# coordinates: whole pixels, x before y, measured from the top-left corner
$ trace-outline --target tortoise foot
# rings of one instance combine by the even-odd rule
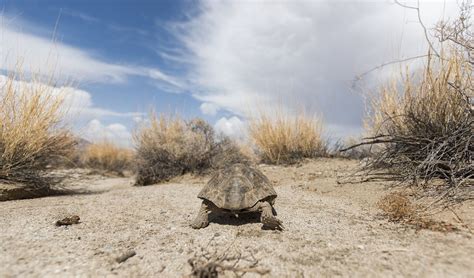
[[[210,206],[209,202],[203,201],[200,209],[197,216],[191,224],[191,227],[195,229],[199,229],[207,227],[209,224],[208,213],[209,215],[210,210]]]
[[[191,227],[195,229],[199,229],[207,227],[209,225],[209,221],[200,217],[198,217],[191,223]]]
[[[260,205],[261,213],[261,219],[260,219],[263,224],[263,229],[282,230],[284,229],[282,222],[282,221],[277,218],[276,217],[273,213],[274,210],[271,204],[267,202],[260,202],[259,207]]]
[[[272,215],[269,216],[263,215],[262,214],[261,221],[263,224],[263,229],[280,230],[281,232],[284,228],[284,227],[281,220]]]

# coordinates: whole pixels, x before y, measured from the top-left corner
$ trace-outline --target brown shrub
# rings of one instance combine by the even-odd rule
[[[474,158],[474,111],[472,107],[473,88],[472,77],[472,67],[465,57],[456,52],[452,52],[450,56],[434,60],[429,58],[426,66],[423,70],[421,76],[413,78],[406,74],[402,84],[394,83],[390,86],[383,88],[381,95],[372,100],[372,113],[368,119],[367,124],[370,136],[361,143],[367,145],[373,145],[374,155],[365,170],[373,170],[384,169],[388,171],[392,178],[428,188],[427,192],[431,194],[434,187],[425,187],[435,179],[440,179],[444,181],[444,187],[438,187],[438,194],[443,197],[450,196],[459,200],[473,198]]]
[[[206,172],[210,169],[222,167],[224,164],[239,162],[247,162],[248,160],[240,151],[237,145],[228,138],[216,138],[213,128],[208,123],[201,119],[185,120],[178,117],[167,117],[163,115],[159,117],[151,113],[148,125],[140,127],[134,134],[134,140],[136,145],[137,157],[137,185],[147,185],[166,180],[187,173],[194,173],[201,174]]]
[[[262,162],[273,164],[295,163],[305,158],[314,158],[328,155],[327,154],[326,142],[322,138],[322,122],[316,118],[307,116],[303,114],[294,117],[280,111],[272,117],[263,113],[251,120],[249,126],[249,133],[251,138],[257,149],[257,154]]]
[[[232,140],[226,137],[220,137],[216,143],[214,150],[211,155],[211,161],[210,168],[214,169],[218,169],[230,164],[241,163],[253,163],[255,162],[252,156],[244,146],[238,144]]]
[[[474,198],[474,145],[473,141],[474,121],[474,109],[473,100],[474,94],[472,66],[474,65],[473,54],[474,37],[471,28],[472,11],[473,7],[469,1],[462,1],[457,18],[440,21],[432,30],[435,38],[439,39],[438,50],[427,35],[430,49],[425,66],[420,74],[407,71],[401,82],[395,81],[389,86],[384,87],[378,97],[372,98],[371,109],[367,122],[369,136],[360,143],[345,149],[349,149],[362,145],[370,145],[374,152],[372,158],[364,167],[365,175],[383,172],[389,178],[401,181],[398,185],[410,183],[420,187],[426,197],[437,197],[434,203],[446,205]],[[438,180],[443,181],[443,186],[435,186]]]
[[[473,96],[472,79],[472,67],[465,63],[464,58],[453,52],[450,57],[444,57],[441,61],[436,61],[429,58],[426,66],[420,76],[410,77],[408,74],[402,77],[403,83],[399,83],[395,80],[388,86],[383,87],[380,96],[372,99],[371,107],[373,112],[367,120],[367,124],[370,134],[374,135],[385,134],[398,134],[408,136],[412,134],[429,135],[444,135],[468,120],[472,117],[471,105],[469,98]]]
[[[10,75],[0,83],[0,180],[24,183],[24,188],[49,188],[53,180],[45,176],[49,165],[72,152],[75,142],[69,131],[61,124],[64,114],[63,99],[53,92],[53,87],[35,80],[30,83],[22,82],[22,76]]]
[[[417,208],[411,201],[409,197],[405,194],[401,192],[392,192],[379,200],[377,204],[380,209],[388,216],[390,220],[399,221],[413,219],[417,217]]]
[[[89,168],[103,172],[117,174],[123,176],[126,171],[131,171],[133,167],[134,153],[132,149],[121,148],[110,142],[104,141],[105,142],[91,144],[86,147],[83,153],[80,157],[81,164],[88,168]]]
[[[456,231],[459,229],[452,224],[441,221],[437,221],[430,218],[424,213],[425,208],[412,202],[407,194],[402,192],[392,192],[380,199],[377,204],[378,206],[389,219],[391,221],[400,222],[418,230],[423,229],[440,232],[449,232]]]

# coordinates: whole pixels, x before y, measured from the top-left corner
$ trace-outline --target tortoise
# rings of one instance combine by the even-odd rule
[[[263,228],[282,230],[283,226],[281,221],[275,217],[276,213],[273,207],[277,194],[270,183],[267,177],[259,170],[246,164],[237,163],[223,168],[215,173],[204,188],[200,192],[197,197],[203,200],[197,216],[191,224],[193,228],[198,229],[207,227],[209,223],[209,213],[213,212],[216,213],[231,213],[238,216],[238,214],[250,212],[261,212],[260,220],[263,224]]]

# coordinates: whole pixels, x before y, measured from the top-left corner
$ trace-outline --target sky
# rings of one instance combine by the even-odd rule
[[[262,1],[114,0],[0,0],[0,84],[5,75],[19,70],[27,76],[31,74],[54,75],[57,86],[66,98],[69,109],[71,125],[78,135],[90,141],[111,140],[123,146],[132,146],[131,134],[151,110],[166,113],[178,113],[186,118],[200,117],[210,122],[217,131],[241,140],[245,135],[245,126],[248,119],[262,112],[268,113],[283,110],[293,114],[303,113],[320,117],[325,121],[325,136],[331,140],[358,135],[362,132],[366,92],[373,92],[399,69],[400,65],[371,72],[355,84],[355,78],[370,69],[386,62],[425,54],[428,47],[415,10],[403,8],[391,1],[322,0],[304,1]],[[420,14],[425,25],[431,26],[440,19],[455,18],[458,6],[457,0],[435,1],[420,1]],[[416,6],[417,1],[403,1],[408,5]],[[419,66],[415,60],[410,66]]]

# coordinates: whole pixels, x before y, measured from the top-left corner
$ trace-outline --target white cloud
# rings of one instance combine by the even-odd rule
[[[351,89],[352,82],[357,75],[384,62],[426,53],[427,46],[415,12],[386,1],[326,1],[204,1],[201,6],[201,13],[187,22],[173,26],[189,52],[182,60],[190,62],[192,66],[189,76],[197,99],[217,106],[243,116],[279,106],[294,112],[303,108],[310,112],[322,113],[330,129],[329,134],[360,127],[364,109],[363,97]],[[421,1],[421,10],[423,21],[430,26],[444,15],[452,15],[457,3],[447,1],[444,9],[444,2]],[[375,71],[366,81],[369,89],[387,76]],[[411,4],[417,1],[407,1]]]
[[[168,75],[167,75],[160,71],[156,69],[152,69],[150,70],[149,71],[149,75],[151,78],[164,81],[179,88],[183,87],[182,86],[182,85],[179,81],[172,77]]]
[[[66,15],[69,16],[78,18],[88,23],[96,23],[100,22],[100,19],[96,17],[74,10],[70,9],[64,9],[64,7],[61,11],[61,13]]]
[[[217,121],[214,127],[217,133],[218,134],[222,134],[234,139],[241,140],[245,138],[246,134],[246,126],[244,122],[237,117],[235,116],[229,118],[223,117]]]
[[[156,87],[157,87],[167,92],[174,93],[181,93],[185,90],[185,85],[182,80],[179,80],[179,79],[172,76],[168,75],[157,69],[149,69],[148,72],[148,77],[158,81],[159,82],[155,82]]]
[[[81,137],[92,142],[98,142],[106,140],[111,141],[121,146],[126,147],[131,147],[131,134],[128,129],[124,125],[117,123],[106,125],[102,124],[98,119],[94,119],[89,122],[81,133]]]
[[[63,105],[67,118],[71,120],[75,119],[78,120],[88,120],[95,118],[107,116],[114,117],[139,117],[143,115],[143,113],[133,112],[122,113],[98,107],[93,103],[91,94],[86,91],[72,87],[65,86],[57,87],[36,81],[14,81],[13,85],[18,92],[40,92],[45,95],[52,95],[63,99]],[[0,74],[0,88],[4,87],[7,81],[8,77]]]
[[[134,122],[134,123],[138,124],[142,123],[146,120],[143,115],[139,115],[141,116],[135,116],[132,118]]]
[[[209,103],[205,102],[200,105],[200,109],[202,113],[206,115],[210,115],[212,116],[216,115],[219,110],[219,106],[218,106],[214,103]]]
[[[125,80],[128,74],[136,74],[136,69],[118,65],[110,64],[93,58],[86,52],[76,48],[58,42],[54,43],[50,40],[7,27],[3,27],[1,32],[0,69],[9,71],[16,70],[18,63],[25,65],[22,70],[36,73],[40,72],[47,75],[56,74],[64,78],[71,78],[79,81],[108,82],[120,82]]]
[[[97,58],[94,52],[89,50],[85,50],[30,32],[24,31],[24,29],[32,30],[33,29],[38,33],[49,33],[39,29],[31,24],[16,18],[12,19],[0,14],[0,21],[2,24],[0,27],[0,70],[7,71],[14,71],[19,70],[48,76],[53,75],[62,79],[71,79],[79,83],[84,81],[91,82],[114,83],[123,82],[130,76],[134,75],[147,77],[165,84],[171,90],[175,90],[182,87],[180,83],[172,77],[155,68],[149,68],[132,65],[126,65],[110,63]],[[84,18],[85,15],[77,13],[73,15]]]
[[[34,92],[40,92],[46,97],[49,95],[63,99],[63,111],[66,123],[71,124],[76,124],[75,130],[82,130],[79,126],[76,125],[81,122],[89,122],[85,128],[84,136],[89,140],[107,139],[124,146],[129,146],[131,143],[131,136],[126,127],[120,124],[113,124],[106,126],[102,125],[98,119],[105,117],[112,117],[138,119],[142,119],[145,114],[138,112],[132,112],[122,113],[98,107],[93,103],[91,95],[89,92],[71,87],[56,87],[38,82],[14,81],[13,85],[17,91],[30,95]],[[0,97],[4,87],[7,82],[8,77],[0,74]],[[79,136],[82,136],[83,131],[79,131]]]
[[[162,89],[172,92],[184,88],[178,80],[156,68],[151,68],[134,65],[127,65],[108,62],[102,59],[93,51],[83,49],[54,40],[49,37],[52,30],[47,30],[25,21],[18,17],[9,17],[0,12],[0,86],[5,83],[6,77],[2,74],[6,72],[10,73],[20,71],[24,80],[26,80],[33,75],[39,79],[44,76],[53,77],[57,81],[73,80],[77,84],[94,82],[105,83],[113,83],[124,82],[130,76],[136,75],[151,79]],[[40,81],[18,81],[14,85],[32,90],[42,86],[44,92],[60,96],[64,98],[67,122],[75,125],[74,130],[81,129],[80,125],[89,121],[86,131],[88,137],[94,137],[93,130],[97,130],[96,136],[100,137],[102,133],[121,144],[130,144],[130,134],[122,124],[114,124],[105,126],[98,120],[103,120],[103,117],[124,117],[137,118],[142,117],[143,113],[130,112],[124,113],[102,108],[94,104],[90,93],[79,88],[65,86],[61,87],[55,87],[44,84]],[[68,15],[77,17],[90,23],[96,23],[100,20],[83,14],[68,10],[64,12]]]

